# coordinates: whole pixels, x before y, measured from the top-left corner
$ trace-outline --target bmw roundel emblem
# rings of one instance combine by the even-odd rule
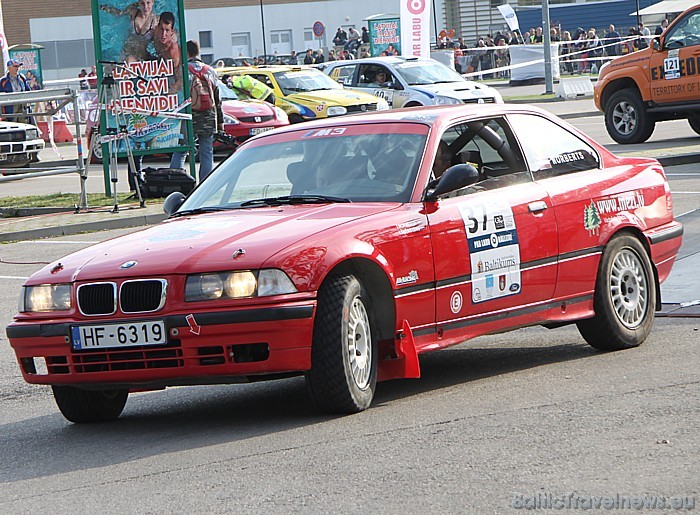
[[[120,269],[128,269],[136,265],[137,263],[137,261],[133,260],[122,263],[120,266]]]

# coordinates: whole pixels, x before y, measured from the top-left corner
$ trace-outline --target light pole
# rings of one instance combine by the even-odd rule
[[[262,29],[263,52],[263,64],[267,64],[266,40],[265,33],[264,13],[263,6],[263,0],[260,0],[261,21]]]

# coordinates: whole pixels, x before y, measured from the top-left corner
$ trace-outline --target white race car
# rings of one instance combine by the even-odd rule
[[[433,58],[398,57],[379,57],[329,62],[322,67],[323,71],[346,88],[373,94],[385,99],[392,108],[471,103],[503,103],[502,97],[496,89],[476,82],[467,80],[457,73]]]
[[[45,143],[41,138],[39,129],[35,125],[8,121],[0,121],[0,168],[5,168],[26,167],[33,161],[38,161],[38,153],[44,149]]]

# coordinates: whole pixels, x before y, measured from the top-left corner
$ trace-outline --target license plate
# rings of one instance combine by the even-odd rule
[[[266,132],[273,129],[273,127],[262,127],[258,128],[254,128],[250,129],[250,135],[252,136]]]
[[[7,159],[7,154],[0,154],[0,161],[6,161]]]
[[[99,325],[83,325],[71,327],[71,337],[73,349],[80,350],[98,348],[116,348],[165,344],[167,340],[163,321],[144,321],[128,323]]]

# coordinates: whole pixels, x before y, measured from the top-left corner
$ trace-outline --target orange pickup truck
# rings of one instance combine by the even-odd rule
[[[606,130],[617,143],[627,144],[644,142],[652,135],[656,121],[687,119],[692,129],[700,135],[700,5],[695,5],[677,17],[660,36],[655,37],[648,48],[615,59],[601,68],[598,80],[594,87],[594,98],[597,108],[605,113]]]

